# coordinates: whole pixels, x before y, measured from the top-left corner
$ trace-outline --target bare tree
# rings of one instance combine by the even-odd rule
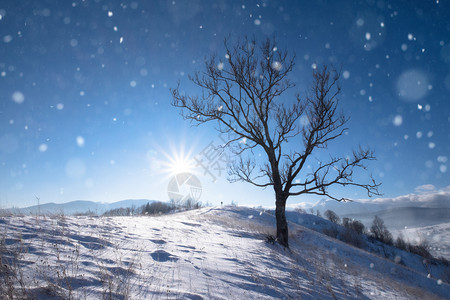
[[[393,243],[393,239],[392,235],[381,218],[377,216],[375,216],[373,220],[372,224],[370,228],[371,233],[374,238],[386,244],[392,245]]]
[[[340,218],[334,211],[330,210],[326,210],[324,214],[325,217],[330,221],[334,223],[339,224],[340,222]]]
[[[232,45],[226,38],[224,44],[227,53],[224,61],[213,56],[206,62],[204,72],[198,72],[189,78],[204,91],[200,96],[186,94],[180,90],[180,86],[171,90],[174,106],[182,108],[182,116],[196,125],[218,120],[217,130],[230,136],[228,144],[232,151],[237,154],[237,160],[230,166],[229,177],[230,182],[243,181],[259,187],[273,187],[275,193],[276,209],[277,241],[288,248],[288,227],[285,215],[285,208],[288,197],[309,194],[325,196],[339,201],[344,200],[330,194],[328,188],[333,185],[356,186],[367,190],[369,195],[378,194],[378,184],[371,178],[370,183],[359,183],[353,180],[354,168],[366,168],[364,162],[375,159],[371,150],[359,148],[348,157],[330,157],[328,161],[319,161],[315,168],[306,172],[307,161],[311,159],[314,150],[327,148],[327,144],[345,133],[348,118],[338,111],[339,73],[325,67],[313,71],[313,82],[309,94],[305,97],[297,95],[284,98],[287,91],[295,86],[288,77],[294,67],[294,56],[283,50],[277,49],[274,42],[268,39],[261,44],[247,38]],[[264,162],[257,161],[252,154],[257,147],[266,154]],[[244,157],[244,152],[251,154]]]

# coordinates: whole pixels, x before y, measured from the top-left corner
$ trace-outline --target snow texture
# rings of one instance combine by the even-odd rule
[[[18,291],[22,282],[27,294],[40,299],[161,299],[386,299],[436,299],[447,298],[450,293],[448,278],[441,277],[450,273],[447,266],[435,266],[428,270],[417,256],[410,254],[402,256],[401,262],[397,263],[365,250],[355,248],[320,233],[329,222],[309,214],[290,213],[290,251],[276,244],[268,243],[266,237],[274,234],[275,219],[272,212],[242,207],[214,207],[156,217],[129,217],[5,216],[0,218],[0,233],[2,262],[22,280],[13,281]],[[14,264],[14,253],[18,263]]]

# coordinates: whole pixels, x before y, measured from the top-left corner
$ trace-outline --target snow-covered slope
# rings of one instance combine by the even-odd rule
[[[37,219],[30,216],[0,218],[1,231],[2,269],[1,293],[5,295],[12,290],[8,283],[14,283],[16,295],[24,294],[42,299],[86,299],[308,299],[444,299],[450,295],[450,287],[443,275],[449,268],[436,270],[427,278],[429,270],[415,264],[404,266],[382,258],[363,250],[352,247],[299,224],[321,226],[313,222],[311,215],[289,216],[297,220],[290,223],[290,250],[265,242],[265,235],[274,233],[274,215],[250,208],[232,207],[220,208],[209,208],[157,217],[58,217]],[[13,253],[18,254],[18,265],[12,260]]]

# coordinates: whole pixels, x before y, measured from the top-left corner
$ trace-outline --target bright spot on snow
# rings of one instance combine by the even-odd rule
[[[371,267],[369,268],[374,268],[374,264],[372,263],[371,262],[369,266]]]
[[[137,84],[136,81],[135,82],[134,80],[130,82],[130,86],[132,87],[136,87]]]
[[[84,147],[85,143],[85,139],[81,136],[77,136],[76,138],[76,142],[79,147]]]
[[[404,51],[406,51],[408,47],[404,42],[401,46],[401,50]]]
[[[409,33],[408,36],[408,40],[410,40],[410,41],[414,39],[414,37],[412,33]]]
[[[222,71],[224,67],[224,63],[220,62],[217,67],[220,71]]]
[[[274,70],[279,71],[277,72],[281,71],[282,67],[282,64],[280,62],[276,61],[274,61],[271,66]]]
[[[433,136],[434,132],[433,131],[429,131],[427,134],[427,137],[430,138]]]
[[[437,279],[437,284],[440,285],[442,285],[442,281],[440,278],[438,281]]]
[[[20,104],[24,102],[25,98],[23,93],[19,91],[15,91],[12,95],[12,97],[13,101],[17,103],[18,104]]]
[[[418,104],[417,106],[419,110],[423,110],[421,109],[423,108],[421,104]]]
[[[228,59],[230,59],[230,55],[229,54],[225,54],[225,58]]]
[[[64,108],[64,104],[60,103],[59,102],[56,106],[57,110],[62,110]]]
[[[365,33],[365,38],[366,40],[370,40],[371,38],[371,34],[368,32]]]
[[[343,75],[344,79],[348,79],[350,76],[350,72],[346,70],[343,72]]]
[[[68,160],[66,164],[65,169],[66,174],[69,178],[76,179],[83,177],[86,171],[86,166],[83,160],[77,158],[73,158],[69,160]]]
[[[314,62],[311,66],[311,68],[315,70],[316,68],[317,70],[317,64],[315,63]]]
[[[441,165],[440,168],[439,168],[442,173],[446,173],[447,169],[447,166],[445,165]]]
[[[254,24],[257,25],[261,25],[261,21],[259,19],[255,19]]]
[[[416,101],[422,98],[427,94],[428,90],[427,88],[428,84],[428,80],[426,76],[422,72],[415,70],[408,70],[403,72],[398,79],[396,87],[399,96],[402,100],[409,101]]]
[[[113,16],[113,12],[112,11],[108,11],[108,17],[112,17]]]
[[[117,32],[118,31],[118,27],[116,25],[115,27],[114,25],[113,30]]]
[[[366,90],[365,89],[361,89],[360,91],[360,95],[363,96],[366,94]]]
[[[40,152],[45,152],[49,149],[48,148],[47,144],[44,143],[40,145],[39,146],[38,148]]]
[[[401,115],[396,115],[393,120],[393,124],[396,126],[401,126],[403,122],[403,119]]]
[[[80,91],[80,96],[84,96],[85,94],[85,92],[84,91]]]
[[[119,42],[120,44],[123,43],[123,37],[120,37]]]
[[[423,132],[419,131],[416,133],[416,136],[419,140],[421,138],[423,134],[421,133]]]
[[[380,27],[384,27],[385,26],[384,22],[381,22],[380,25]]]
[[[436,146],[436,144],[432,142],[429,142],[428,146],[430,149],[434,149]]]

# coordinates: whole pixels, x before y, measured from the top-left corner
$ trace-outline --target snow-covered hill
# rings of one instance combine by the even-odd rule
[[[450,295],[449,268],[443,265],[425,266],[418,256],[405,254],[397,263],[361,249],[355,248],[320,233],[320,226],[328,226],[327,221],[308,214],[289,213],[291,251],[269,243],[264,238],[269,234],[274,234],[274,214],[254,209],[238,207],[215,207],[156,217],[50,217],[12,216],[0,218],[1,232],[2,276],[0,286],[2,295],[35,296],[40,299],[257,299],[445,299]]]
[[[390,230],[399,230],[406,227],[411,228],[417,228],[427,226],[437,225],[450,222],[450,198],[444,198],[448,201],[444,204],[442,197],[437,197],[433,201],[423,202],[418,201],[414,202],[390,203],[392,202],[360,202],[356,201],[348,202],[340,202],[333,200],[322,200],[310,208],[314,211],[319,211],[323,214],[327,210],[331,210],[338,214],[341,218],[346,217],[359,220],[369,227],[375,216],[381,217]]]

